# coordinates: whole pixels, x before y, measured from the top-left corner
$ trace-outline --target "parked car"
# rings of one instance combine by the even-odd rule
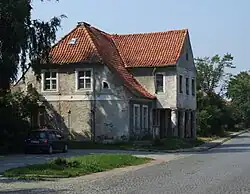
[[[68,147],[67,140],[63,135],[63,134],[56,130],[52,129],[38,129],[30,132],[27,136],[25,140],[25,153],[36,152],[42,152],[46,153],[51,154],[56,151],[68,152]]]

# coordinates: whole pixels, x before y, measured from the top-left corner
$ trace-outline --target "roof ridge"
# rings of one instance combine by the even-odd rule
[[[164,34],[168,33],[181,32],[185,32],[185,33],[189,30],[186,28],[183,29],[175,30],[164,31],[150,32],[134,33],[122,34],[109,34],[112,36],[126,36],[139,35],[143,35],[158,34]]]

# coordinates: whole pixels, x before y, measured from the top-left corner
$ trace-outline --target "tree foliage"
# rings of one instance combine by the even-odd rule
[[[41,63],[41,59],[49,59],[48,55],[51,45],[56,39],[56,32],[60,24],[62,16],[52,18],[50,21],[46,22],[38,20],[31,20],[31,13],[32,9],[31,0],[1,0],[0,3],[0,72],[0,89],[6,92],[10,88],[10,84],[15,81],[17,77],[18,70],[20,67],[23,73],[26,70],[27,66],[32,66],[37,73],[39,70],[39,64]]]
[[[230,122],[232,114],[231,110],[227,103],[223,97],[229,78],[232,75],[225,70],[228,68],[234,68],[233,62],[233,58],[230,54],[226,54],[222,57],[216,55],[212,57],[207,57],[195,59],[195,62],[197,70],[197,97],[198,119],[198,123],[199,133],[206,136],[215,135],[219,135],[223,134],[224,130],[231,126],[231,122]]]
[[[228,68],[236,68],[233,64],[233,59],[232,55],[227,53],[222,58],[218,55],[216,55],[210,58],[210,57],[199,58],[195,59],[195,62],[197,70],[197,89],[207,94],[217,92],[215,91],[218,87],[219,91],[219,94],[223,93],[225,90],[227,84],[228,78],[232,75],[225,70]]]
[[[247,72],[240,72],[240,73],[230,78],[227,90],[227,97],[231,99],[231,103],[233,108],[234,108],[234,116],[237,120],[237,121],[242,123],[245,127],[249,127],[250,125],[250,74]]]
[[[37,99],[32,97],[32,94],[28,92],[28,96],[20,92],[10,93],[10,85],[16,80],[18,71],[25,72],[27,68],[31,66],[38,76],[40,69],[40,65],[43,59],[44,60],[49,63],[49,53],[51,46],[56,41],[56,32],[60,26],[61,19],[66,16],[53,17],[49,22],[31,19],[32,4],[32,0],[1,0],[0,3],[0,119],[0,148],[3,147],[9,149],[10,144],[18,146],[17,140],[23,142],[23,138],[29,128],[29,119],[33,108],[37,106]]]

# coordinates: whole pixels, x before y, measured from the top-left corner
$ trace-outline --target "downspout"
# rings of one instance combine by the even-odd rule
[[[92,114],[92,141],[95,142],[96,138],[96,124],[95,126],[96,122],[96,79],[94,79],[95,73],[95,68],[93,68],[93,99],[94,97],[93,101]]]

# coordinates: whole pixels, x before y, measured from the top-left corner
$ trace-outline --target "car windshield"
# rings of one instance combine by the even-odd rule
[[[28,137],[32,139],[46,139],[46,133],[44,132],[38,131],[34,131],[30,133]]]

